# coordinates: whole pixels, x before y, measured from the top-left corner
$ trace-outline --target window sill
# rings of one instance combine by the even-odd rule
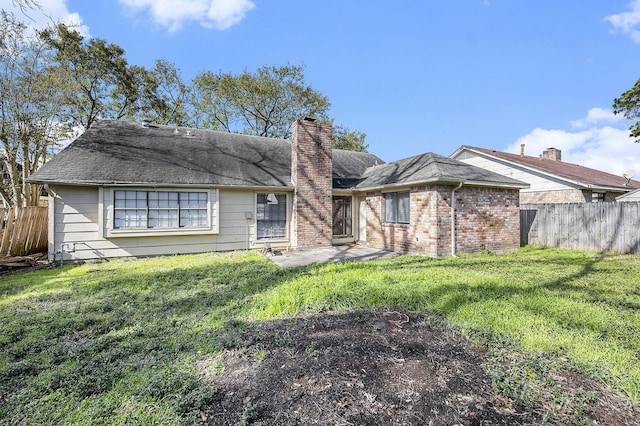
[[[135,237],[144,237],[167,236],[205,235],[213,235],[218,234],[218,231],[209,227],[204,228],[162,229],[149,229],[145,230],[141,229],[128,229],[108,230],[105,238]]]

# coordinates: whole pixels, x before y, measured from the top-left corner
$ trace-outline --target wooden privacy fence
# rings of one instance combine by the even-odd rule
[[[19,210],[17,214],[13,208],[6,211],[0,208],[0,256],[21,256],[41,252],[46,252],[48,247],[48,211],[47,207],[26,207]]]
[[[546,246],[605,252],[634,253],[640,253],[640,202],[609,202],[603,203],[553,204],[521,205],[520,217],[521,221],[521,244],[536,244]]]

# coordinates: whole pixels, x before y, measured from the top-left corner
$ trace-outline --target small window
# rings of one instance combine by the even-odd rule
[[[408,190],[403,192],[384,193],[384,215],[386,223],[397,223],[406,224],[410,223],[410,194]]]
[[[208,192],[150,191],[117,190],[114,193],[114,229],[145,229],[168,228],[192,228],[208,226]]]
[[[592,202],[604,202],[605,200],[605,193],[597,192],[592,192]]]
[[[287,198],[286,194],[260,193],[257,196],[256,214],[257,230],[257,239],[263,239],[286,238],[287,234]]]

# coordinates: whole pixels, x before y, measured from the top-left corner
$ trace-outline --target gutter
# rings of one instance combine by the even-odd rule
[[[424,185],[439,184],[447,185],[450,184],[458,184],[459,181],[451,179],[444,179],[439,177],[429,180],[409,181],[390,184],[383,184],[366,187],[355,186],[355,191],[360,192],[369,192],[381,190],[396,189],[406,187],[412,187]],[[495,188],[518,189],[526,189],[530,187],[530,185],[524,182],[520,184],[499,182],[467,180],[462,183],[464,184],[473,186]]]
[[[456,236],[455,215],[455,192],[463,186],[464,182],[460,182],[458,186],[452,189],[451,196],[452,197],[451,202],[451,213],[450,211],[451,219],[451,255],[456,258],[456,240],[457,240]]]
[[[203,189],[236,189],[262,191],[289,191],[295,189],[294,186],[257,186],[253,185],[249,186],[235,185],[225,185],[206,183],[193,183],[189,184],[181,183],[177,184],[169,183],[151,183],[147,182],[135,183],[101,182],[71,181],[28,180],[27,182],[48,185],[90,187],[137,188],[180,188]]]

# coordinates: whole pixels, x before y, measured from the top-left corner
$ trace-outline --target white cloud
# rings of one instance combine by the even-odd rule
[[[224,30],[240,22],[250,10],[256,6],[249,0],[118,0],[121,4],[130,8],[135,12],[148,9],[154,21],[173,32],[179,30],[186,21],[196,21],[206,28],[213,28]]]
[[[574,128],[578,127],[583,130],[570,131],[557,129],[547,129],[537,128],[507,147],[506,152],[520,153],[520,145],[525,143],[525,155],[539,156],[547,148],[553,147],[562,150],[562,161],[577,164],[618,175],[630,169],[640,170],[640,144],[634,143],[632,137],[630,139],[627,120],[620,128],[614,127],[613,123],[622,121],[616,116],[609,116],[610,111],[602,108],[592,108],[585,118],[571,122]],[[582,126],[574,126],[577,122]],[[593,125],[587,129],[587,125]]]
[[[586,118],[575,120],[570,122],[571,126],[578,129],[584,128],[588,126],[603,123],[614,123],[626,120],[625,119],[624,116],[614,114],[613,110],[596,107],[589,110]]]
[[[12,12],[16,17],[32,28],[37,29],[44,29],[47,25],[60,22],[74,28],[86,37],[90,37],[89,27],[83,23],[81,16],[78,13],[70,12],[66,4],[66,0],[38,0],[39,8],[22,10],[14,5],[12,0],[0,0],[0,8],[6,11]]]
[[[610,23],[613,27],[614,31],[620,31],[630,36],[636,43],[640,43],[640,31],[637,27],[640,22],[640,0],[634,0],[629,5],[631,10],[607,16],[604,19]]]

